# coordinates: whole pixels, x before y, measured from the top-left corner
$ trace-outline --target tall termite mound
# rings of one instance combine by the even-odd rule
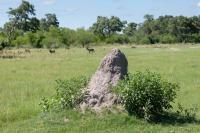
[[[106,55],[101,62],[99,67],[95,73],[92,77],[88,85],[85,89],[84,95],[84,99],[82,103],[81,104],[81,108],[87,108],[100,109],[106,107],[110,107],[113,105],[118,103],[119,99],[116,95],[111,92],[110,87],[117,85],[117,82],[125,77],[126,74],[127,76],[128,62],[125,55],[118,49],[114,48],[116,49],[112,49],[111,52]]]

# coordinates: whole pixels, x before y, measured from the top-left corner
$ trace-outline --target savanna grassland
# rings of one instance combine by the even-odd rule
[[[120,133],[135,132],[167,132],[165,133],[174,132],[189,132],[196,133],[200,132],[200,122],[197,122],[200,117],[200,110],[197,111],[197,121],[193,122],[191,124],[188,120],[180,121],[172,118],[160,123],[149,123],[144,120],[137,119],[133,116],[129,116],[125,113],[114,113],[108,112],[104,114],[96,114],[89,112],[83,114],[73,110],[57,113],[53,113],[43,114],[39,105],[41,98],[44,96],[51,97],[55,92],[55,80],[60,79],[68,79],[82,75],[91,76],[97,68],[101,60],[111,48],[116,47],[120,48],[124,52],[128,59],[129,63],[128,68],[131,73],[138,71],[143,71],[146,69],[161,73],[162,76],[170,81],[179,83],[181,88],[174,104],[174,111],[179,103],[183,104],[183,106],[188,107],[196,106],[200,108],[200,46],[196,45],[166,45],[163,47],[142,46],[137,48],[132,48],[129,46],[117,45],[115,46],[103,46],[95,47],[96,54],[89,54],[84,48],[71,48],[70,50],[58,49],[55,54],[50,54],[47,49],[38,50],[36,49],[31,49],[31,54],[27,54],[25,58],[7,59],[0,59],[0,132],[11,133],[9,132],[25,133],[38,132],[36,133],[47,132],[65,132],[69,133],[77,132],[84,133],[88,132],[93,133],[99,132],[103,133],[112,132]],[[69,118],[68,122],[63,121],[65,118]]]

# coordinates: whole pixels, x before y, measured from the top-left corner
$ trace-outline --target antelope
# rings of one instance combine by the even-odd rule
[[[25,53],[31,53],[30,49],[26,48],[25,51]]]
[[[88,48],[87,46],[86,51],[87,49],[89,53],[92,52],[90,53],[95,53],[95,50],[92,48]]]
[[[49,51],[51,54],[55,53],[55,49],[49,49]]]

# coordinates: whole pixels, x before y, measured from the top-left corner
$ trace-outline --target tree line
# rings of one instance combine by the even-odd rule
[[[64,47],[68,48],[71,46],[80,46],[84,47],[89,44],[92,43],[96,44],[101,43],[116,43],[125,44],[129,43],[142,44],[153,44],[160,43],[164,44],[179,43],[200,43],[200,16],[184,17],[186,16],[173,16],[167,15],[156,18],[152,15],[148,14],[144,16],[144,22],[142,23],[128,22],[120,19],[119,17],[113,16],[110,17],[98,16],[96,21],[91,27],[87,29],[81,28],[75,30],[59,26],[59,22],[57,18],[56,14],[49,13],[45,15],[43,19],[38,19],[36,16],[34,5],[27,1],[22,0],[21,4],[15,8],[9,8],[8,15],[9,15],[9,19],[0,30],[0,49],[2,49],[9,46],[14,47],[32,47],[39,48]]]

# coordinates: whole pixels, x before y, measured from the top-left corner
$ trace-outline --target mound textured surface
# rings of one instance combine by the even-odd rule
[[[99,67],[95,73],[92,77],[86,89],[85,90],[85,96],[84,100],[81,104],[81,108],[84,109],[89,107],[90,108],[97,109],[97,110],[102,108],[103,107],[110,107],[114,104],[116,104],[119,102],[119,98],[114,94],[112,94],[109,88],[111,87],[109,86],[115,86],[119,80],[124,78],[124,76],[128,74],[127,73],[128,62],[124,54],[118,49],[112,49],[110,53],[104,57]]]

